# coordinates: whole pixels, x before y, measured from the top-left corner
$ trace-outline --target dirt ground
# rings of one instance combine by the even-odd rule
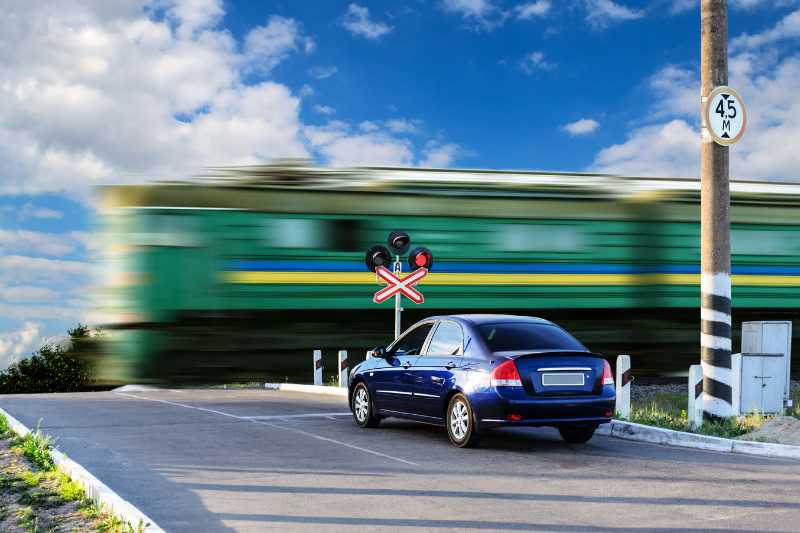
[[[81,501],[64,502],[56,491],[57,481],[51,478],[42,478],[36,486],[31,486],[35,478],[29,475],[37,470],[21,455],[12,450],[10,439],[0,439],[0,531],[7,533],[58,532],[96,532],[95,519],[90,519],[79,511]]]
[[[764,442],[769,442],[793,445],[800,445],[800,420],[794,417],[780,416],[767,420],[759,429],[741,436],[739,439],[744,440]]]

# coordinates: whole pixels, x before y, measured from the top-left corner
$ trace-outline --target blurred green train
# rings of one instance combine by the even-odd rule
[[[420,307],[406,301],[403,327],[429,314],[491,310],[542,316],[559,322],[575,332],[591,349],[608,354],[630,353],[639,376],[664,376],[682,372],[699,357],[699,181],[691,179],[661,179],[582,174],[393,168],[328,169],[296,165],[219,169],[215,177],[191,181],[112,186],[102,190],[106,229],[112,240],[113,281],[105,288],[105,312],[116,343],[110,367],[119,379],[209,382],[287,379],[307,381],[311,378],[311,349],[323,348],[330,363],[337,349],[350,349],[351,358],[362,358],[368,348],[391,340],[392,304],[374,305],[371,296],[380,286],[364,264],[364,251],[397,228],[410,232],[413,243],[430,247],[435,259],[433,270],[420,286],[427,300]],[[738,181],[732,183],[732,267],[734,324],[750,319],[795,318],[800,302],[800,185]]]

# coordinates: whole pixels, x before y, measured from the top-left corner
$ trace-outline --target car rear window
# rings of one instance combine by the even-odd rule
[[[567,350],[587,351],[585,347],[567,332],[557,326],[543,323],[499,323],[479,326],[478,329],[482,337],[492,352],[517,351]]]

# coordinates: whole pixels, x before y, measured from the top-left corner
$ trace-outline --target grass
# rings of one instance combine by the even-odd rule
[[[24,456],[36,466],[42,470],[49,471],[55,467],[50,450],[54,443],[52,437],[42,434],[38,424],[36,430],[28,432],[24,437],[18,438],[15,447],[19,448]]]
[[[757,429],[764,422],[765,418],[758,414],[732,418],[711,422],[705,422],[701,427],[694,430],[689,426],[687,413],[688,399],[686,394],[680,393],[661,392],[644,401],[638,402],[632,402],[630,421],[636,423],[680,431],[684,431],[719,437],[733,438]]]
[[[37,430],[29,432],[26,436],[14,438],[11,449],[26,458],[35,468],[17,466],[0,471],[0,491],[17,495],[17,503],[23,507],[16,511],[17,523],[28,533],[37,533],[44,530],[40,521],[43,511],[71,502],[78,502],[77,511],[88,520],[97,531],[103,533],[144,533],[146,525],[140,522],[137,526],[133,526],[107,511],[88,498],[82,486],[56,467],[50,452],[54,442],[52,438],[43,434],[37,425]],[[6,417],[0,414],[0,438],[13,438]],[[8,516],[9,510],[4,507],[0,509],[0,521]]]
[[[788,414],[796,418],[800,419],[800,386],[796,386],[792,391],[793,407]]]

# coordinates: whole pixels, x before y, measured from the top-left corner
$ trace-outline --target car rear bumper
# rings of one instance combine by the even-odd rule
[[[615,408],[615,400],[612,387],[611,394],[584,396],[550,397],[535,398],[525,397],[510,398],[502,396],[496,392],[481,394],[471,400],[481,427],[504,426],[555,426],[573,423],[594,423],[601,424],[610,422]]]

